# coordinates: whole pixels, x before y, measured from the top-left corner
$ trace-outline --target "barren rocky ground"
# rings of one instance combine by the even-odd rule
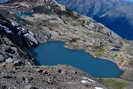
[[[21,67],[15,66],[13,64],[9,64],[3,65],[5,64],[1,65],[0,66],[0,89],[96,89],[96,87],[103,87],[105,89],[102,85],[96,82],[96,81],[91,79],[91,77],[88,77],[85,73],[78,70],[78,69],[67,66],[60,65],[51,67],[45,66],[46,67],[41,66],[36,67],[26,66]],[[83,81],[87,81],[89,83],[84,84]]]

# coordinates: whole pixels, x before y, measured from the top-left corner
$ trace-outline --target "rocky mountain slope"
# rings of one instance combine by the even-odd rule
[[[16,65],[16,68],[13,64],[9,64],[7,65],[0,65],[0,89],[100,89],[107,89],[102,85],[100,84],[90,77],[89,77],[84,73],[75,68],[70,67],[68,66],[64,66],[60,65],[51,67],[42,67],[44,66],[38,67],[40,66],[36,67],[17,67]]]
[[[113,59],[111,60],[115,62],[122,67],[128,65],[128,62],[126,61],[130,60],[131,57],[132,59],[132,55],[129,47],[132,45],[131,43],[123,39],[109,29],[105,27],[105,26],[101,24],[96,22],[90,18],[89,17],[81,16],[76,13],[71,12],[64,7],[50,0],[42,4],[45,4],[40,6],[35,6],[40,4],[36,4],[31,5],[33,12],[32,16],[23,16],[19,18],[23,21],[23,24],[28,25],[27,27],[31,29],[35,34],[37,40],[41,43],[47,42],[49,40],[58,40],[65,41],[67,47],[72,48],[83,49],[95,56],[100,57],[107,59]],[[11,3],[7,5],[14,5]],[[28,5],[26,4],[25,6],[28,6],[29,4]],[[16,2],[18,5],[20,4]],[[46,6],[49,5],[50,7]]]
[[[86,14],[93,17],[102,15],[102,14],[106,12],[114,7],[116,7],[118,5],[124,4],[120,2],[122,2],[125,0],[57,0],[58,2],[63,4],[67,6],[65,7],[72,9],[70,10],[75,10],[82,14],[85,14],[86,16]]]
[[[132,5],[127,5],[118,7],[111,10],[103,14],[99,20],[100,21],[104,23],[102,24],[105,24],[110,28],[114,30],[116,32],[121,35],[125,38],[129,38],[131,41],[133,37],[132,35],[133,35],[132,31],[133,33],[132,28],[133,30],[133,17],[132,19],[133,15],[133,9],[132,11],[133,7],[133,3]],[[117,11],[117,15],[116,13]]]
[[[16,22],[23,25],[23,27],[30,29],[33,33],[34,33],[35,37],[39,43],[45,43],[48,41],[64,41],[66,45],[65,46],[65,47],[75,49],[82,49],[96,57],[107,59],[116,63],[121,69],[125,70],[125,75],[124,73],[123,78],[131,80],[133,80],[132,73],[133,69],[133,56],[132,47],[133,43],[129,41],[123,39],[119,36],[103,25],[94,21],[94,20],[88,17],[79,15],[77,13],[73,12],[70,11],[63,6],[57,3],[56,1],[52,0],[35,0],[31,3],[30,0],[15,0],[12,2],[6,3],[0,5],[0,11],[4,10],[5,13],[1,12],[1,14],[2,14],[12,21]],[[32,16],[26,16],[23,14],[30,11],[31,15]],[[34,62],[36,61],[29,58],[30,61],[26,62],[26,63],[30,64],[32,60]],[[19,12],[20,13],[21,11],[22,16],[18,16],[15,14]],[[21,55],[18,59],[23,56],[25,56],[26,55],[22,54]],[[23,53],[27,53],[27,49],[23,51],[25,52]],[[15,47],[18,49],[19,45]],[[21,50],[24,47],[20,47]],[[21,59],[24,61],[27,59]],[[16,45],[16,43],[12,43],[15,45]],[[66,89],[70,89],[72,88],[68,88]],[[7,73],[6,70],[5,73]],[[9,54],[4,54],[7,55]],[[35,89],[37,88],[32,88]]]
[[[133,7],[131,6],[133,6],[133,2],[129,2],[128,0],[56,0],[59,2],[63,4],[68,8],[74,11],[77,11],[78,13],[93,17],[95,20],[101,23],[102,23],[118,34],[122,36],[122,37],[127,39],[129,40],[133,40],[132,31],[133,27],[132,18],[133,17],[132,12]]]

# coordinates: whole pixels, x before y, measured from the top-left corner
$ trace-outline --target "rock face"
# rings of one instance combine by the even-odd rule
[[[11,65],[7,64],[9,65],[0,65],[0,89],[100,89],[107,89],[102,85],[98,83],[93,79],[77,69],[67,66],[62,66],[62,65],[51,67],[32,67],[16,67],[10,64]]]
[[[14,63],[19,65],[23,64],[21,65],[25,64],[29,64],[27,63],[33,64],[33,59],[26,51],[24,47],[23,48],[19,47],[16,43],[13,43],[10,39],[5,36],[7,35],[2,35],[0,38],[0,63],[6,62],[7,63]]]
[[[12,63],[19,64],[19,63],[22,64],[28,64],[28,60],[32,65],[33,61],[31,57],[27,51],[27,47],[30,47],[34,45],[33,43],[37,44],[37,43],[36,39],[35,39],[33,34],[29,31],[18,25],[12,23],[11,21],[0,15],[0,49],[1,47],[0,54],[0,62]]]
[[[17,38],[21,39],[22,42],[26,44],[27,44],[28,47],[30,47],[38,44],[37,40],[35,38],[33,33],[27,29],[23,28],[22,26],[15,23],[5,18],[4,16],[0,15],[0,32],[3,33],[8,37],[14,39],[12,37],[19,39]],[[22,41],[25,40],[25,42]]]

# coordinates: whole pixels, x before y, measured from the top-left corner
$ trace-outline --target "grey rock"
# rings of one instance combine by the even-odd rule
[[[5,58],[4,57],[3,55],[0,55],[0,62],[3,62]]]
[[[13,59],[9,57],[9,58],[6,59],[6,63],[13,63],[14,60]]]
[[[24,89],[32,89],[32,85],[26,85]]]
[[[0,86],[3,84],[6,85],[5,89],[8,88],[6,89],[10,88],[8,86],[12,87],[11,88],[11,89],[14,88],[15,85],[16,89],[60,89],[58,88],[63,89],[95,89],[95,87],[101,85],[102,88],[107,89],[101,84],[100,84],[90,77],[89,74],[87,77],[86,73],[83,72],[75,68],[69,66],[60,65],[56,66],[49,67],[43,66],[16,66],[10,68],[6,68],[6,66],[2,67],[0,67]],[[87,80],[88,83],[92,85],[85,86],[87,85],[80,82],[83,80]],[[50,73],[48,74],[44,74],[39,70],[43,71],[47,71]],[[57,72],[60,70],[64,71],[64,73]],[[84,76],[87,79],[83,79]],[[5,80],[9,79],[8,80],[8,81]],[[3,82],[6,81],[6,83]],[[8,63],[7,66],[9,65]],[[14,72],[11,72],[12,71]],[[75,72],[77,73],[74,73]]]

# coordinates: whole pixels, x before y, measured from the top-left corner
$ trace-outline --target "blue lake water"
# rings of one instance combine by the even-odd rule
[[[32,13],[16,13],[16,16],[32,16]]]
[[[87,53],[81,50],[73,50],[64,48],[64,43],[62,42],[49,42],[45,44],[42,44],[38,47],[34,49],[33,53],[34,53],[37,59],[37,62],[41,65],[51,65],[64,64],[73,66],[78,68],[84,71],[89,73],[90,74],[95,77],[119,77],[123,72],[123,71],[119,69],[117,65],[110,61],[101,59],[95,58]]]
[[[11,0],[0,0],[0,3],[4,3],[9,1]]]

